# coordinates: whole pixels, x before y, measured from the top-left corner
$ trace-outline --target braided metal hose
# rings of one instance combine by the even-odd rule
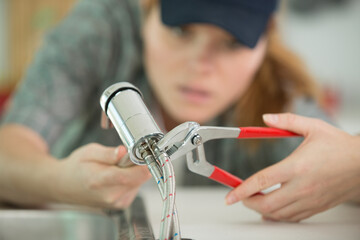
[[[160,151],[153,140],[150,141],[143,145],[141,150],[141,154],[147,165],[157,184],[158,188],[163,200],[163,206],[161,222],[160,229],[160,240],[181,240],[180,228],[179,223],[177,212],[175,204],[175,177],[173,167],[170,160],[168,156],[165,152]]]

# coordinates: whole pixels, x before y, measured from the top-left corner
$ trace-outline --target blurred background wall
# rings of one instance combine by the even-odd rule
[[[287,45],[302,57],[310,71],[318,82],[320,82],[325,92],[325,98],[329,105],[329,110],[334,114],[342,128],[351,133],[360,133],[360,1],[356,0],[283,0],[285,10],[283,11],[280,19],[282,35]]]
[[[337,119],[341,127],[351,133],[360,133],[360,17],[360,1],[356,0],[283,0],[280,17],[280,30],[287,45],[302,57],[306,63],[310,71],[321,85],[325,93],[324,100],[327,104],[328,111]],[[37,48],[41,45],[43,35],[61,19],[65,16],[76,0],[0,0],[0,105],[3,97],[13,90],[22,77]]]
[[[10,88],[21,79],[26,68],[31,61],[34,54],[41,44],[44,33],[52,27],[61,19],[65,16],[75,1],[76,0],[63,0],[59,1],[55,0],[0,0],[0,64],[0,70],[1,86],[6,85]]]
[[[7,65],[7,61],[8,51],[7,53],[8,37],[7,32],[8,32],[7,28],[8,24],[7,7],[6,3],[8,3],[4,0],[0,0],[0,85],[4,84],[5,79],[8,74],[7,69],[8,69]]]
[[[3,111],[5,102],[9,95],[16,87],[21,80],[36,51],[41,44],[44,34],[63,18],[75,2],[75,0],[13,0],[0,0],[0,116]]]

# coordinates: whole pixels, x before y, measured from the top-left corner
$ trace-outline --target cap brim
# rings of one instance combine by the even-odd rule
[[[266,29],[270,14],[271,13],[256,12],[249,8],[240,8],[222,4],[214,1],[210,2],[196,1],[183,1],[181,8],[180,8],[174,4],[168,3],[168,1],[161,1],[161,18],[164,24],[171,26],[176,26],[193,23],[207,23],[216,25],[227,31],[235,37],[241,43],[251,48],[255,47],[259,39]]]

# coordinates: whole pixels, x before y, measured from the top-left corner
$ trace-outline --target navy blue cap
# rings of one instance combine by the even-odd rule
[[[266,29],[270,17],[277,7],[277,0],[161,0],[161,17],[164,24],[171,26],[178,26],[193,23],[208,23],[216,25],[229,32],[241,43],[251,48],[255,47],[259,39]]]

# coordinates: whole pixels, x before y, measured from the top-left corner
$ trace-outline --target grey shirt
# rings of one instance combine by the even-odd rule
[[[2,120],[2,123],[15,123],[24,125],[32,129],[42,136],[49,145],[53,155],[59,158],[63,158],[78,147],[91,142],[96,142],[109,146],[116,146],[122,143],[114,129],[104,130],[100,128],[100,121],[101,109],[99,103],[100,96],[104,89],[116,82],[125,81],[131,82],[141,90],[144,96],[144,100],[156,119],[160,122],[160,116],[156,114],[156,103],[147,81],[142,60],[142,41],[140,32],[142,19],[141,13],[137,0],[83,0],[78,2],[74,8],[62,22],[48,34],[41,49],[37,54],[14,98],[11,107]],[[246,178],[258,170],[281,160],[291,153],[301,141],[301,139],[263,140],[255,153],[249,153],[246,145],[236,140],[227,139],[211,141],[205,144],[206,154],[208,161],[242,178]],[[297,99],[294,109],[297,114],[325,119],[328,119],[314,102],[306,99]],[[176,174],[182,174],[184,185],[203,185],[216,184],[209,180],[186,170]],[[229,117],[230,111],[209,122],[207,125],[228,126],[235,126]]]

